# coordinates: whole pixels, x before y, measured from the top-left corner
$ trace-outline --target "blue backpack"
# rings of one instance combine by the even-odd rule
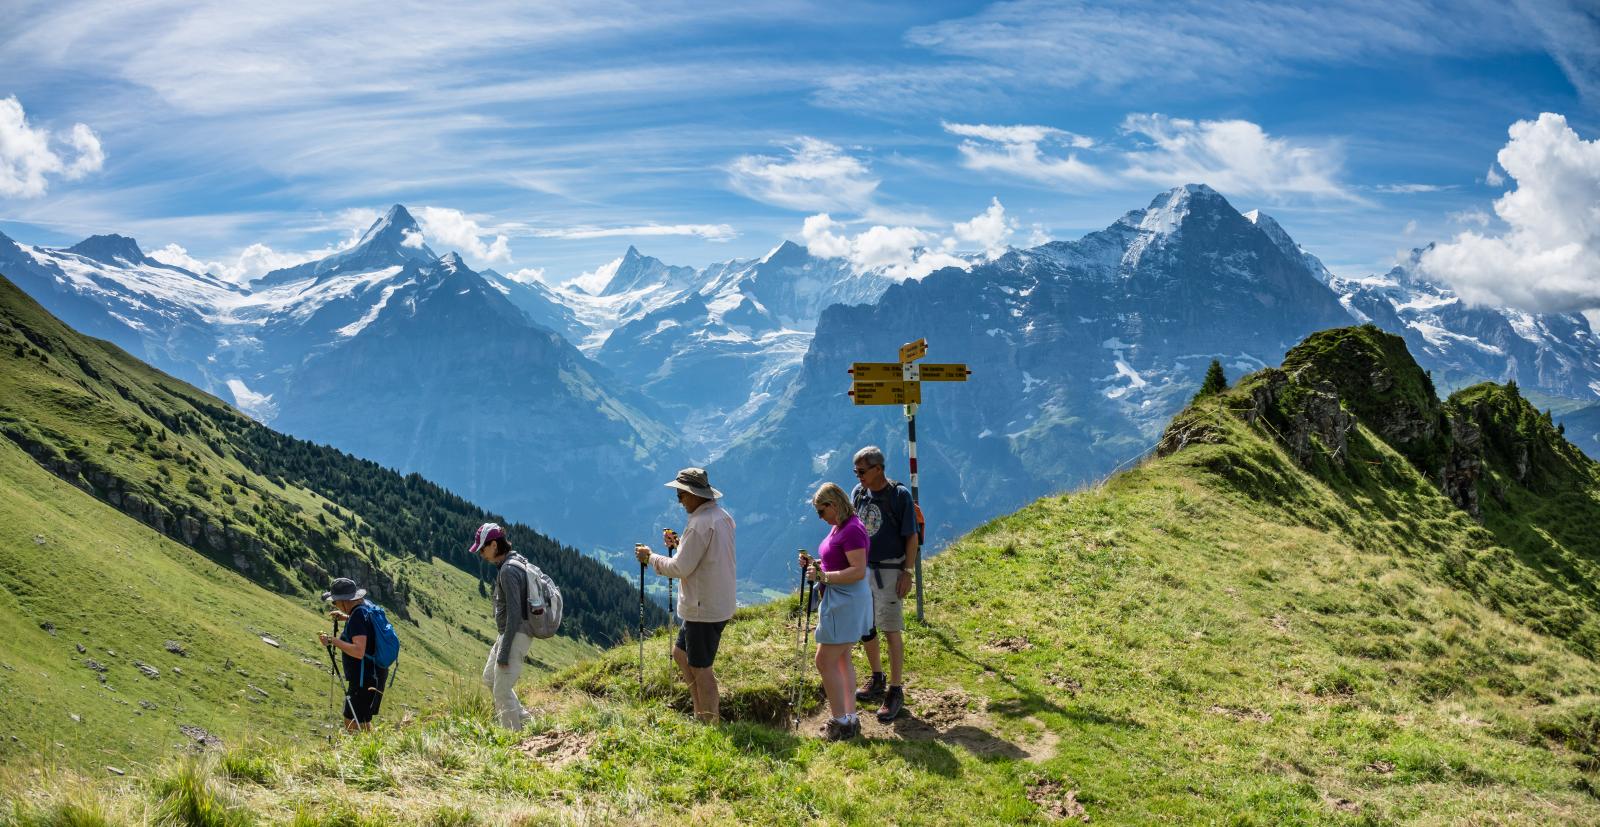
[[[364,602],[376,632],[375,650],[370,659],[376,662],[378,666],[387,669],[393,666],[399,656],[400,644],[394,628],[387,618],[383,608],[369,600]]]

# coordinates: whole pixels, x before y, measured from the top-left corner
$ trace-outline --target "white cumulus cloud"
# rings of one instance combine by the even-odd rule
[[[1095,145],[1092,139],[1048,126],[964,124],[944,122],[943,127],[947,132],[966,138],[959,147],[964,167],[977,171],[996,171],[1032,180],[1067,186],[1098,186],[1104,184],[1110,179],[1103,171],[1079,159],[1075,153],[1053,154],[1048,145],[1054,145],[1084,150]]]
[[[997,198],[992,198],[990,207],[983,213],[966,222],[958,222],[952,227],[955,240],[979,246],[983,248],[988,258],[993,259],[1003,254],[1007,248],[1009,240],[1016,231],[1016,223],[1006,216],[1004,208]]]
[[[752,199],[791,209],[826,211],[833,210],[864,211],[870,206],[879,183],[865,163],[830,142],[802,136],[786,147],[788,156],[746,155],[736,158],[728,169],[731,184],[735,190]]]
[[[1499,187],[1504,184],[1504,178],[1498,172],[1493,164],[1491,164],[1485,176],[1484,181],[1488,186]]]
[[[525,268],[510,272],[504,274],[507,279],[523,284],[545,283],[545,268]]]
[[[199,273],[208,273],[223,280],[243,285],[274,270],[298,265],[324,257],[338,251],[335,247],[303,252],[279,252],[264,244],[256,243],[249,245],[231,259],[200,260],[191,255],[187,249],[177,243],[171,243],[148,253],[151,259]]]
[[[78,123],[66,132],[51,136],[47,130],[30,126],[22,104],[14,95],[0,100],[0,196],[30,198],[43,196],[49,188],[48,176],[58,176],[70,180],[80,179],[102,168],[106,156],[98,137],[86,124]]]
[[[1516,185],[1493,203],[1494,212],[1509,227],[1503,234],[1488,235],[1468,230],[1424,253],[1419,263],[1425,273],[1455,288],[1467,301],[1479,304],[1505,304],[1533,312],[1562,312],[1600,308],[1600,140],[1583,140],[1560,114],[1544,113],[1535,121],[1518,121],[1509,128],[1510,141],[1497,153],[1498,165]]]
[[[1132,114],[1123,119],[1122,131],[1145,138],[1150,148],[1127,153],[1124,179],[1170,187],[1198,181],[1230,194],[1282,198],[1293,195],[1359,201],[1337,180],[1342,161],[1333,147],[1320,147],[1271,136],[1257,124],[1242,120],[1202,121],[1168,117],[1160,114]]]
[[[1003,204],[993,198],[988,209],[968,221],[952,224],[950,233],[942,235],[911,226],[874,225],[852,236],[847,225],[822,212],[806,218],[801,229],[802,242],[814,256],[847,259],[857,270],[879,270],[894,279],[917,279],[944,267],[970,268],[975,259],[955,254],[962,245],[982,247],[986,258],[992,259],[1005,253],[1008,239],[1016,232],[1015,222],[1006,216]]]
[[[424,206],[412,211],[419,224],[423,234],[441,253],[446,250],[455,250],[478,262],[490,262],[509,261],[511,257],[508,236],[481,227],[476,219],[457,209]]]

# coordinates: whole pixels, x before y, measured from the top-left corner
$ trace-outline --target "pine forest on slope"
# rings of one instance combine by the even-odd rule
[[[322,725],[311,711],[326,698],[326,659],[308,640],[326,621],[317,598],[333,576],[353,577],[387,607],[407,642],[402,695],[424,699],[480,664],[494,630],[477,559],[464,554],[466,541],[479,522],[500,519],[414,474],[404,477],[363,459],[271,431],[205,394],[145,366],[114,346],[77,335],[0,277],[0,446],[4,446],[4,601],[0,624],[24,644],[9,652],[0,680],[11,683],[4,724],[12,734],[79,741],[106,729],[106,693],[148,680],[165,701],[132,712],[147,720],[136,739],[111,738],[105,748],[123,756],[140,754],[176,735],[177,716],[230,736],[251,730],[250,720],[234,720],[225,710],[250,709],[248,718]],[[603,565],[520,524],[509,525],[514,545],[563,584],[569,635],[534,654],[548,666],[567,661],[593,644],[613,645],[635,630],[639,615],[634,589]],[[194,677],[165,682],[138,667],[132,656],[159,674],[174,664]],[[0,740],[0,752],[37,747],[35,740]],[[665,612],[651,604],[648,623],[664,623]],[[251,670],[227,687],[235,670]],[[62,708],[75,698],[81,713]]]
[[[1098,486],[1044,499],[977,529],[928,564],[930,625],[912,625],[908,658],[911,717],[890,728],[868,721],[865,741],[833,744],[769,725],[787,716],[797,642],[794,598],[739,611],[718,658],[732,723],[706,728],[685,720],[686,698],[663,656],[664,637],[648,641],[647,700],[639,703],[634,647],[624,646],[562,672],[532,698],[541,716],[522,738],[496,733],[484,703],[458,698],[418,721],[384,729],[362,742],[360,766],[343,767],[328,751],[254,744],[153,769],[133,780],[55,776],[42,785],[1,787],[21,818],[44,820],[75,811],[117,817],[203,805],[232,824],[283,820],[405,823],[623,820],[661,824],[687,821],[1019,823],[1090,819],[1092,823],[1366,824],[1400,822],[1590,823],[1600,814],[1599,548],[1589,528],[1600,515],[1600,471],[1510,385],[1475,385],[1442,402],[1400,339],[1369,327],[1322,331],[1292,349],[1283,363],[1195,401],[1168,425],[1156,456]],[[817,724],[816,679],[805,669],[804,715]]]

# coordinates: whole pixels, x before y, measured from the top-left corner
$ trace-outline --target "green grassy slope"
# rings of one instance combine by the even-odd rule
[[[612,644],[626,637],[638,621],[631,585],[602,564],[529,529],[483,510],[414,474],[405,476],[340,451],[270,431],[210,396],[150,368],[114,346],[75,334],[0,276],[0,435],[21,447],[46,468],[146,524],[280,593],[320,593],[332,575],[353,576],[400,619],[431,613],[441,598],[420,591],[388,563],[407,558],[442,559],[477,575],[485,567],[465,552],[465,539],[483,521],[506,524],[514,545],[563,586],[571,619],[564,631],[591,641]],[[665,623],[665,613],[652,605],[646,620],[652,624]]]
[[[180,727],[199,727],[231,744],[258,737],[284,741],[325,734],[331,720],[329,662],[313,635],[328,625],[314,601],[277,596],[98,502],[41,469],[12,444],[0,442],[0,640],[7,641],[0,654],[0,755],[7,760],[131,768],[127,762],[162,758],[195,743]],[[454,675],[470,675],[480,668],[486,646],[475,636],[425,617],[419,626],[402,625],[405,655],[391,701],[395,717],[446,692]],[[470,577],[440,564],[411,563],[417,580],[438,580],[437,593],[475,594]],[[564,639],[539,657],[564,664],[590,650],[582,644]],[[474,629],[493,628],[480,607],[463,603],[455,607]],[[156,670],[153,677],[139,670],[138,663]]]
[[[187,739],[178,727],[191,724],[234,741],[251,733],[299,737],[317,730],[327,703],[326,654],[310,638],[327,625],[316,597],[333,575],[355,576],[387,606],[406,645],[394,712],[438,698],[456,675],[475,676],[495,627],[475,574],[444,562],[485,514],[416,477],[402,477],[337,452],[274,434],[192,388],[164,376],[108,344],[76,335],[0,278],[0,574],[0,695],[0,759],[30,762],[42,757],[80,765],[154,758]],[[590,569],[605,574],[612,596],[588,594],[583,579],[566,580],[576,639],[559,639],[536,655],[545,666],[565,664],[595,648],[580,637],[616,640],[622,620],[582,612],[587,601],[632,594],[625,581],[520,526],[518,541],[554,570]],[[267,472],[317,458],[350,480],[306,479]],[[451,550],[436,556],[405,541],[444,544]],[[155,668],[159,677],[144,677],[133,661]],[[166,651],[169,640],[188,657]]]
[[[1546,420],[1508,389],[1477,385],[1441,404],[1384,340],[1358,329],[1313,342],[1291,371],[1264,371],[1198,403],[1175,421],[1160,455],[1094,489],[1045,499],[975,530],[926,566],[929,626],[913,625],[908,665],[911,718],[888,728],[868,721],[865,741],[832,745],[763,723],[783,719],[795,658],[794,599],[740,611],[719,656],[725,711],[737,720],[712,729],[687,722],[660,636],[648,642],[646,699],[639,699],[634,648],[624,646],[563,672],[531,700],[545,713],[523,739],[496,733],[481,702],[466,696],[412,724],[351,741],[338,760],[323,751],[252,748],[85,788],[71,776],[8,785],[18,821],[61,814],[73,805],[132,820],[178,804],[209,803],[237,816],[310,823],[760,822],[1008,823],[1082,817],[1109,824],[1573,824],[1600,823],[1600,669],[1592,659],[1596,541],[1580,529],[1600,518],[1595,466],[1545,432]],[[816,724],[816,682],[808,668],[803,715]],[[1475,491],[1482,524],[1457,504]],[[1373,423],[1340,418],[1353,409],[1375,414]],[[1358,371],[1325,360],[1368,359]]]

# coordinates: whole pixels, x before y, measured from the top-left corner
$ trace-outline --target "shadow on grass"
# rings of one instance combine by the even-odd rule
[[[1081,708],[1066,709],[1036,691],[1021,684],[1006,674],[1002,667],[979,659],[956,645],[945,631],[927,627],[922,632],[936,641],[949,655],[966,662],[992,675],[1015,692],[1017,697],[993,701],[987,706],[990,711],[1009,719],[1024,719],[1042,713],[1049,713],[1077,723],[1137,729],[1143,729],[1145,725],[1133,719],[1107,714],[1098,710]]]
[[[863,746],[875,746],[882,745],[903,761],[927,772],[948,778],[955,778],[961,775],[960,766],[953,751],[947,744],[937,740],[899,740],[867,739],[853,743]]]

